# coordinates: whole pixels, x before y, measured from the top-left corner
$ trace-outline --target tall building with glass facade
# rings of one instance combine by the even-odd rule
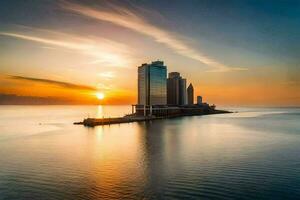
[[[182,78],[178,72],[173,72],[169,73],[169,76],[167,80],[167,103],[171,105],[185,105],[187,100],[186,89],[186,79]]]
[[[142,64],[142,65],[138,67],[138,104],[141,105],[165,105],[167,102],[166,79],[167,81],[167,68],[162,61],[155,61],[150,64]]]

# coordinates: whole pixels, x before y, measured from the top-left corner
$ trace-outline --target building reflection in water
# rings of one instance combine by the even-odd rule
[[[169,177],[177,173],[182,161],[181,154],[181,138],[180,130],[173,126],[169,126],[170,120],[162,120],[162,121],[134,123],[106,126],[101,126],[90,129],[87,137],[88,145],[88,150],[87,155],[89,159],[90,172],[88,176],[90,185],[85,192],[88,197],[95,199],[99,198],[103,199],[130,198],[162,198],[165,191],[163,191]]]
[[[90,173],[88,176],[90,186],[87,187],[85,193],[89,198],[98,199],[111,199],[142,198],[145,185],[145,163],[144,156],[145,158],[141,141],[141,135],[138,128],[137,129],[138,124],[122,124],[124,125],[102,126],[104,127],[99,126],[89,130],[88,139],[88,150],[87,155],[89,158]]]
[[[241,143],[232,143],[232,138],[236,138],[236,134],[231,133],[233,128],[223,124],[216,124],[212,121],[208,122],[211,118],[205,118],[207,125],[203,126],[199,125],[199,117],[184,118],[161,120],[150,122],[132,123],[107,126],[100,126],[93,128],[86,128],[88,132],[83,140],[86,144],[85,150],[86,158],[85,163],[82,162],[82,167],[87,173],[83,179],[89,183],[83,184],[84,188],[81,194],[84,199],[128,199],[132,198],[137,199],[162,199],[169,193],[180,195],[180,188],[188,185],[188,187],[195,188],[218,176],[213,169],[217,168],[216,171],[221,167],[228,164],[223,161],[220,152],[224,152],[230,146],[237,146],[233,149],[239,149]],[[234,151],[229,153],[233,157],[230,161],[230,164],[234,163],[234,158],[239,155]],[[221,135],[216,133],[215,126],[222,128],[224,134]],[[193,191],[197,193],[202,191]]]

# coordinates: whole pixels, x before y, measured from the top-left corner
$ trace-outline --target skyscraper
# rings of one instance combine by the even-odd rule
[[[180,88],[179,93],[179,103],[180,105],[184,105],[187,104],[187,92],[186,83],[186,79],[182,78],[179,83],[180,87],[178,88]]]
[[[167,102],[166,86],[167,74],[167,67],[165,66],[164,65],[163,61],[155,61],[150,64],[142,64],[142,65],[138,67],[138,104],[141,105],[165,105]]]
[[[169,76],[167,80],[167,103],[173,105],[182,105],[186,104],[186,79],[183,79],[178,72],[172,72],[168,74],[170,75]]]
[[[202,104],[202,96],[197,96],[197,104],[200,105]]]
[[[179,103],[179,82],[180,74],[177,72],[172,72],[168,74],[170,75],[169,76],[167,80],[167,103],[173,105],[178,105]]]
[[[194,103],[194,89],[192,84],[190,82],[190,84],[187,89],[188,104],[191,105],[195,104]]]

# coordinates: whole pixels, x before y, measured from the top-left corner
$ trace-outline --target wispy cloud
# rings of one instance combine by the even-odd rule
[[[102,83],[98,83],[97,85],[97,89],[100,90],[108,91],[113,89],[115,87],[111,84],[107,85]]]
[[[300,86],[300,80],[290,80],[283,82],[282,85],[293,86]]]
[[[218,62],[210,57],[205,55],[201,52],[191,47],[172,33],[151,24],[142,17],[138,15],[130,10],[126,8],[117,6],[111,6],[113,10],[109,10],[102,8],[97,9],[82,5],[74,3],[68,2],[64,2],[61,6],[65,9],[81,15],[96,19],[98,20],[105,21],[124,27],[142,34],[151,37],[156,41],[165,45],[172,50],[177,53],[181,55],[198,61],[208,66],[212,67],[211,72],[223,72],[233,70],[246,70],[243,68],[238,68],[230,67]]]
[[[4,32],[0,32],[0,35],[8,36],[17,38],[21,39],[28,40],[41,43],[57,46],[63,47],[71,49],[77,49],[79,50],[88,48],[88,46],[86,46],[83,44],[78,44],[67,42],[56,40],[39,37],[26,35],[16,33]]]
[[[79,90],[96,91],[97,91],[97,88],[96,88],[89,86],[77,84],[66,82],[59,81],[47,79],[37,78],[30,77],[18,76],[10,75],[12,76],[7,76],[11,79],[24,81],[28,81],[32,82],[41,83],[45,84],[58,86],[63,88]]]
[[[88,56],[90,60],[86,64],[102,64],[103,66],[124,67],[128,67],[131,59],[133,50],[129,47],[127,45],[103,38],[85,38],[63,33],[53,31],[45,29],[38,29],[30,28],[31,32],[27,34],[22,34],[15,32],[0,32],[0,35],[31,41],[44,44],[51,46],[46,48],[60,47],[66,49]],[[39,36],[38,32],[46,36]]]
[[[115,75],[116,77],[115,72],[111,71],[106,71],[108,72],[102,72],[98,74],[99,76],[104,78],[107,79],[111,79],[115,77]]]

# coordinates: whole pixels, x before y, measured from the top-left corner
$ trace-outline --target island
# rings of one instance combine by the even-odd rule
[[[132,105],[132,114],[125,115],[124,117],[106,118],[87,118],[80,122],[76,122],[73,124],[79,125],[83,125],[88,127],[92,127],[102,125],[106,125],[126,123],[137,122],[149,121],[163,119],[179,117],[188,116],[196,116],[203,115],[218,114],[233,113],[225,110],[219,110],[215,108],[215,105],[209,105],[204,103],[200,105],[199,104],[179,106],[159,105],[152,106]]]
[[[217,110],[215,105],[210,105],[202,100],[202,96],[196,96],[197,102],[194,104],[194,88],[191,82],[187,88],[187,79],[181,76],[180,72],[170,72],[167,78],[167,66],[165,66],[163,61],[156,60],[151,63],[144,63],[138,67],[137,73],[138,77],[138,83],[137,88],[138,96],[136,105],[132,105],[132,113],[123,117],[109,118],[89,118],[85,119],[81,122],[76,122],[73,124],[82,124],[91,127],[99,125],[106,125],[124,123],[147,121],[170,118],[186,116],[217,114],[232,113],[224,110]]]

